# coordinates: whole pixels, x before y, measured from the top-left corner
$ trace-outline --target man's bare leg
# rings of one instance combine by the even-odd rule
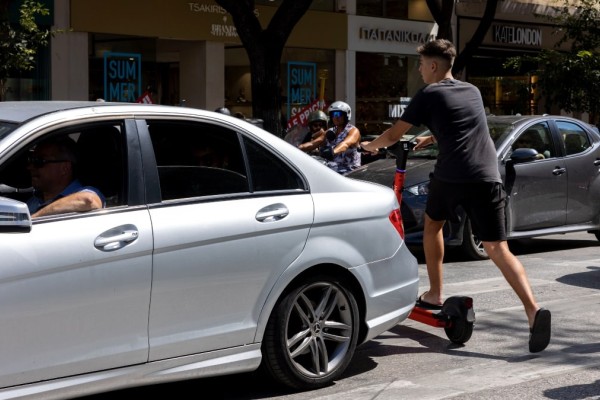
[[[532,327],[536,312],[540,308],[535,299],[523,265],[511,252],[506,241],[499,241],[495,242],[483,242],[484,247],[490,258],[500,270],[507,281],[519,298],[524,306],[530,327]]]
[[[430,285],[430,289],[423,295],[422,300],[431,304],[443,304],[443,264],[444,252],[443,229],[445,221],[437,221],[433,220],[427,215],[425,215],[423,242],[424,251]]]

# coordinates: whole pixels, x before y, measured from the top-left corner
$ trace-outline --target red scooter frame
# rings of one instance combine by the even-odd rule
[[[441,310],[427,308],[416,305],[409,316],[410,319],[435,327],[443,327],[447,336],[453,343],[460,344],[466,343],[471,337],[475,320],[475,313],[473,307],[473,298],[465,296],[450,296],[443,304]],[[404,183],[408,154],[414,145],[414,143],[407,141],[401,141],[387,150],[396,157],[396,170],[393,187],[400,205],[402,204],[402,192],[404,188]],[[404,227],[401,220],[401,228],[404,237]]]

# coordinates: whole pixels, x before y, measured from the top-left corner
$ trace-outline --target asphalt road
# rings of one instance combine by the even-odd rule
[[[550,345],[543,353],[528,353],[528,325],[522,306],[491,261],[468,261],[450,253],[446,258],[445,278],[447,295],[467,295],[473,297],[476,319],[472,338],[464,345],[455,345],[448,340],[443,329],[408,320],[360,347],[344,377],[329,387],[305,393],[290,393],[273,385],[269,380],[255,374],[243,374],[125,390],[88,398],[139,398],[149,395],[172,399],[271,399],[288,400],[311,399],[378,400],[397,399],[559,399],[563,400],[600,399],[600,245],[594,236],[584,232],[511,242],[511,248],[524,264],[538,302],[552,312],[553,331]],[[420,263],[421,285],[426,289],[426,272],[422,255],[415,251]]]

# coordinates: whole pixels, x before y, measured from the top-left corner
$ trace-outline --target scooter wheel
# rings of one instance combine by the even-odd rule
[[[445,332],[450,341],[456,344],[464,344],[471,338],[473,330],[474,324],[473,322],[469,322],[464,318],[454,318],[449,327],[445,327]]]
[[[470,297],[462,296],[452,296],[445,301],[442,309],[442,313],[449,317],[448,325],[444,328],[447,336],[451,342],[458,344],[464,344],[471,338],[475,321],[475,317],[472,305],[472,300]]]

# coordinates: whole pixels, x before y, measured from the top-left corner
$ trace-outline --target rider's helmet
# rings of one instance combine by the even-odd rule
[[[308,125],[309,125],[314,122],[322,122],[323,124],[323,128],[327,128],[328,119],[327,115],[322,111],[321,110],[318,110],[311,112],[308,117]]]
[[[216,109],[215,112],[231,116],[231,113],[229,109],[225,107],[220,107]]]
[[[331,104],[328,110],[328,112],[331,118],[331,113],[335,111],[340,111],[346,114],[346,119],[347,121],[351,119],[351,108],[347,103],[340,101],[335,101],[335,102]]]

